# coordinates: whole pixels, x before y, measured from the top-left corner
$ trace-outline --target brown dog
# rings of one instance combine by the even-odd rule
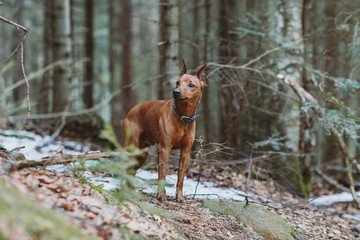
[[[165,100],[149,101],[141,103],[132,108],[123,122],[123,129],[126,134],[126,145],[133,144],[139,148],[144,148],[158,143],[158,193],[157,197],[162,201],[166,200],[165,189],[165,185],[166,169],[170,152],[173,149],[181,149],[181,153],[178,168],[178,177],[176,191],[176,198],[178,202],[185,202],[182,191],[185,173],[187,169],[190,157],[190,153],[195,137],[195,120],[198,116],[196,110],[202,95],[202,91],[206,84],[206,76],[205,72],[207,65],[204,65],[198,72],[196,76],[187,74],[186,66],[183,59],[183,66],[179,77],[176,83],[176,87],[173,91],[173,99],[169,100]],[[138,164],[135,168],[135,171],[145,163],[148,153],[138,159]]]

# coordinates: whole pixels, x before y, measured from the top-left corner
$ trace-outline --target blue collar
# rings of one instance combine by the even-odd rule
[[[173,108],[176,113],[180,118],[181,121],[186,123],[190,123],[195,121],[199,116],[200,115],[196,113],[196,111],[194,115],[190,117],[182,115],[178,110],[176,107],[175,101],[173,98],[172,104]]]

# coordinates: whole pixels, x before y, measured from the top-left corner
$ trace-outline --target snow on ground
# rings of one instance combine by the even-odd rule
[[[24,154],[27,159],[37,160],[47,156],[62,145],[65,147],[63,151],[64,154],[80,154],[89,150],[89,148],[78,143],[69,141],[63,142],[57,141],[53,141],[49,143],[50,137],[48,136],[43,137],[27,131],[4,130],[0,130],[0,145],[10,151],[16,148],[25,147],[19,151]],[[216,184],[211,182],[199,182],[185,177],[183,191],[184,196],[189,197],[213,199],[230,199],[244,201],[245,192],[230,188],[225,189],[216,187]],[[329,206],[332,204],[339,202],[350,202],[353,200],[351,194],[343,192],[343,193],[331,195],[326,195],[310,200],[310,204],[317,205]],[[90,181],[97,185],[102,184],[104,189],[111,190],[116,189],[119,185],[119,180],[109,177],[92,177],[90,172],[86,174]],[[176,188],[177,175],[173,174],[166,177],[166,192],[168,196],[175,196]],[[138,170],[136,175],[139,179],[148,180],[157,180],[157,173],[143,170]],[[152,194],[156,193],[156,186],[150,186],[145,184],[141,191]],[[66,166],[60,165],[48,166],[47,169],[62,172],[67,170]],[[97,163],[97,161],[88,160],[85,165],[93,165]],[[250,198],[253,195],[249,194]]]
[[[185,177],[184,181],[183,192],[184,196],[190,198],[194,197],[200,199],[206,198],[207,199],[231,199],[235,200],[244,201],[244,192],[231,188],[225,189],[221,189],[216,187],[215,183],[207,182],[202,182],[198,183],[192,179]],[[157,173],[139,169],[136,174],[136,177],[143,180],[143,184],[139,184],[139,188],[142,192],[156,195],[157,185],[148,185],[146,182],[150,180],[157,180]],[[104,189],[109,190],[113,190],[119,187],[119,180],[109,177],[91,177],[90,172],[84,175],[89,177],[89,181],[96,185],[102,184]],[[166,184],[165,188],[166,192],[166,195],[174,197],[176,193],[176,185],[177,177],[176,173],[171,175],[167,175],[166,180]]]
[[[36,160],[46,157],[51,153],[57,149],[62,145],[65,147],[63,153],[66,154],[80,154],[89,150],[89,147],[87,147],[75,142],[67,141],[65,142],[55,141],[48,143],[50,139],[50,136],[43,137],[39,135],[27,131],[5,130],[0,130],[0,145],[9,151],[10,151],[16,148],[24,147],[20,151],[27,159]],[[41,150],[37,148],[41,146]]]
[[[193,197],[201,199],[203,198],[210,199],[231,199],[235,200],[244,201],[245,199],[244,197],[245,193],[241,191],[231,188],[223,189],[216,187],[216,184],[211,182],[198,182],[192,179],[185,177],[184,181],[183,190],[183,195],[189,198]],[[171,175],[167,175],[166,180],[166,185],[165,189],[168,196],[175,196],[176,192],[176,187],[177,177],[176,173]],[[157,180],[158,176],[157,173],[155,173],[139,169],[136,174],[138,178],[146,180]],[[154,186],[149,186],[142,189],[143,192],[152,194],[156,194],[157,187],[153,185]]]
[[[353,196],[348,192],[343,192],[341,193],[329,195],[325,195],[309,200],[310,204],[317,206],[329,206],[335,203],[346,202],[352,202],[353,200]],[[360,192],[357,192],[357,195],[360,199]]]

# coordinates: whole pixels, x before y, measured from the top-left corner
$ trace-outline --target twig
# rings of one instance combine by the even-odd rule
[[[20,29],[24,31],[25,32],[29,32],[30,30],[30,29],[16,23],[12,21],[1,16],[0,15],[0,20],[5,22],[16,27],[18,29]]]
[[[78,161],[85,160],[92,160],[96,159],[96,160],[113,157],[115,154],[114,155],[107,153],[92,153],[88,154],[76,155],[72,155],[61,157],[52,157],[44,158],[40,160],[26,160],[18,161],[13,164],[9,167],[9,171],[17,171],[25,168],[41,166],[43,167],[45,166],[61,164],[66,164]]]
[[[67,105],[66,106],[65,111],[64,111],[62,116],[61,117],[61,123],[59,127],[56,130],[50,137],[50,139],[48,139],[42,143],[41,144],[41,145],[39,144],[38,148],[41,148],[54,140],[58,137],[65,126],[66,124],[66,118],[68,115],[66,114],[70,108],[71,104],[71,101],[69,100]]]
[[[57,66],[61,65],[64,61],[65,60],[61,60],[57,61],[48,65],[42,69],[39,70],[33,73],[30,73],[27,77],[27,78],[29,82],[37,78],[46,72]],[[22,79],[17,82],[8,86],[2,90],[6,93],[9,92],[25,83],[25,79]],[[0,99],[6,97],[4,96],[0,96]]]
[[[343,191],[348,192],[349,192],[349,189],[343,186],[338,183],[333,179],[327,175],[319,168],[315,168],[316,173],[318,174],[326,181],[330,184]]]
[[[248,194],[250,190],[250,181],[252,168],[253,162],[252,154],[253,156],[253,151],[255,148],[255,146],[252,146],[251,151],[249,158],[248,173],[247,179],[246,182],[246,187],[245,200],[247,205],[249,202],[248,198]]]
[[[62,153],[64,149],[64,146],[62,145],[59,147],[48,156],[51,157],[55,157],[58,153]]]
[[[0,15],[0,20],[5,22],[16,27],[18,29],[19,29],[23,30],[24,34],[23,38],[22,39],[18,45],[12,53],[7,60],[7,62],[12,58],[19,49],[20,47],[20,64],[22,72],[22,74],[25,80],[26,86],[26,95],[28,107],[28,111],[27,116],[30,117],[30,113],[31,109],[30,104],[30,86],[25,72],[24,61],[24,42],[29,33],[30,29],[16,23],[12,21],[1,16]]]
[[[249,158],[242,158],[244,159],[239,159],[227,161],[226,162],[220,161],[213,161],[211,162],[207,161],[208,164],[212,166],[236,166],[240,164],[245,164],[243,163],[249,162]],[[266,154],[263,155],[258,157],[253,157],[253,162],[256,161],[261,160],[265,160],[269,158],[270,157]]]
[[[359,164],[353,156],[349,152],[344,141],[341,137],[341,135],[337,129],[333,126],[330,126],[331,133],[335,138],[338,145],[345,159],[344,161],[348,179],[349,179],[349,185],[350,191],[353,197],[354,201],[360,209],[360,204],[358,200],[357,201],[357,196],[355,190],[354,182],[352,174],[350,165],[350,161],[352,161],[352,165],[356,167],[357,172],[360,172]],[[288,75],[284,77],[280,75],[277,77],[282,80],[291,87],[300,98],[302,102],[309,101],[315,106],[315,110],[318,115],[322,118],[323,112],[322,108],[316,99]]]
[[[26,83],[26,95],[28,107],[28,111],[27,115],[29,119],[30,116],[31,109],[30,102],[30,86],[25,72],[24,61],[24,49],[23,44],[22,42],[20,49],[20,58],[22,73]],[[25,34],[24,41],[27,35],[27,34]]]
[[[239,69],[257,72],[260,73],[262,73],[263,72],[258,69],[254,68],[249,68],[249,66],[256,62],[257,62],[263,58],[271,53],[275,52],[281,49],[285,49],[285,47],[277,47],[266,51],[257,57],[244,64],[239,66],[228,64],[221,64],[210,62],[206,65],[216,67],[218,67],[208,74],[208,77],[215,73],[223,68]]]
[[[200,144],[200,148],[196,155],[197,156],[194,163],[195,165],[198,159],[200,163],[199,162],[200,167],[199,172],[202,172],[202,167],[203,167],[202,163],[203,157],[204,157],[202,153],[204,149],[203,150],[204,144],[203,146],[204,140],[201,138],[199,138],[198,141]],[[198,177],[197,182],[193,196],[193,198],[195,198],[199,184],[200,184],[201,174],[199,174]]]

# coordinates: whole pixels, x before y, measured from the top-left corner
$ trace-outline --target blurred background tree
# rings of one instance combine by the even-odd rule
[[[257,164],[269,170],[276,177],[305,196],[311,191],[313,168],[318,167],[342,179],[343,173],[343,159],[335,142],[329,135],[329,123],[337,126],[352,155],[359,157],[359,125],[360,17],[360,2],[355,0],[344,1],[330,0],[273,0],[265,2],[260,0],[211,0],[189,1],[181,0],[167,1],[161,0],[83,1],[79,0],[55,1],[23,1],[9,0],[0,6],[1,15],[27,26],[32,30],[25,44],[26,71],[30,74],[32,114],[37,126],[57,112],[92,109],[108,123],[112,123],[118,140],[122,140],[121,122],[128,110],[138,102],[147,100],[171,98],[171,89],[180,70],[182,57],[187,63],[189,73],[193,74],[203,63],[208,63],[208,85],[199,108],[200,117],[197,123],[197,136],[205,139],[205,144],[222,143],[228,147],[224,152],[207,155],[207,162],[246,159],[250,155],[252,143],[274,138],[282,141],[256,150],[254,154],[268,156]],[[7,58],[21,38],[20,32],[5,24],[1,24],[0,75],[0,108],[2,127],[14,127],[27,118],[24,85],[14,86],[22,78],[18,68],[18,57],[6,64]],[[290,87],[278,79],[277,74],[288,75],[316,98],[326,111],[321,119],[314,115],[310,105],[302,104]],[[111,104],[101,104],[111,98]]]

